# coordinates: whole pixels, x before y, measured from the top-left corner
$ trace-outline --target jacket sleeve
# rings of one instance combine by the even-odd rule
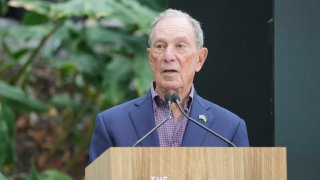
[[[91,140],[89,154],[89,163],[93,162],[94,160],[110,147],[113,146],[113,143],[111,139],[107,128],[105,124],[105,122],[101,113],[99,114],[98,114],[96,119],[94,131]]]
[[[249,143],[247,131],[246,125],[244,121],[245,120],[240,119],[240,122],[233,138],[232,141],[236,146],[241,147],[249,147]]]

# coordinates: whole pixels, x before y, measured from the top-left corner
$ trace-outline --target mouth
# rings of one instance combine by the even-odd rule
[[[178,71],[174,69],[167,69],[162,71],[164,72],[162,73],[178,73]]]

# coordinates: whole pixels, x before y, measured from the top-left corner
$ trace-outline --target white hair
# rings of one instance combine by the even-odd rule
[[[150,30],[148,43],[151,48],[151,40],[152,42],[154,28],[157,24],[159,22],[165,18],[171,16],[179,17],[183,17],[187,20],[189,21],[192,26],[193,27],[196,39],[196,41],[198,48],[202,48],[204,44],[204,38],[203,31],[201,27],[200,22],[191,17],[190,15],[186,13],[179,10],[172,9],[168,9],[164,11],[157,16],[151,25],[151,30]]]

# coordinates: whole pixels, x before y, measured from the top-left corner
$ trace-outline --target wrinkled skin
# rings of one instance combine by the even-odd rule
[[[147,49],[147,52],[151,69],[153,73],[156,84],[156,90],[162,99],[166,93],[172,93],[177,92],[180,96],[182,104],[190,92],[192,86],[195,73],[199,71],[205,62],[208,52],[207,48],[201,48],[197,47],[196,38],[192,25],[183,17],[167,17],[158,22],[154,28],[153,35],[151,41],[151,47]]]

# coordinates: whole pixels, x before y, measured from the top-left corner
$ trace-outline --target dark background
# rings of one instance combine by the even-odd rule
[[[205,45],[209,50],[209,55],[202,70],[196,75],[195,86],[198,93],[205,98],[234,112],[246,121],[251,146],[274,146],[274,134],[273,69],[273,58],[272,51],[273,41],[272,28],[272,8],[272,1],[268,0],[259,1],[251,0],[238,1],[222,0],[218,1],[200,0],[195,1],[189,0],[181,1],[175,0],[171,0],[169,7],[179,9],[187,12],[192,16],[201,22],[205,37]]]
[[[189,0],[182,1],[171,0],[170,7],[184,10],[201,21],[205,34],[205,44],[209,49],[209,56],[203,69],[196,78],[196,88],[199,94],[212,101],[225,107],[241,116],[247,123],[251,146],[279,146],[287,148],[287,165],[288,179],[293,180],[307,179],[312,180],[319,180],[320,144],[320,24],[320,0],[263,0],[259,1],[249,0],[238,1],[234,0],[217,0],[213,1],[199,0],[195,1]]]
[[[320,0],[277,0],[275,3],[275,44],[274,52],[275,72],[275,131],[276,137],[275,146],[287,146],[288,180],[299,180],[303,179],[310,180],[319,180],[320,160],[320,84]]]

